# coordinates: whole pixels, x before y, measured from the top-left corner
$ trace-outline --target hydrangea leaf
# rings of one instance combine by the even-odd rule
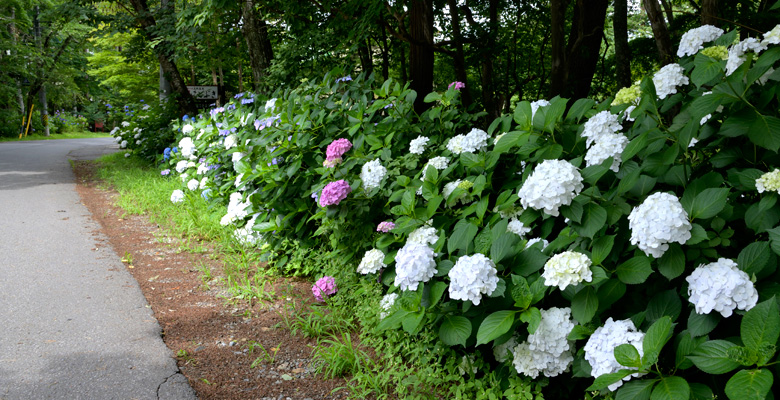
[[[753,118],[750,119],[749,129],[747,133],[750,140],[757,145],[776,152],[780,149],[780,118],[770,116],[766,116],[759,113],[755,113]]]
[[[687,331],[694,337],[704,336],[710,332],[715,328],[722,318],[720,313],[714,312],[707,314],[699,314],[694,311],[692,309],[687,322]]]
[[[593,384],[585,390],[591,391],[600,390],[606,388],[606,387],[623,379],[623,378],[636,372],[635,370],[623,369],[619,371],[614,373],[604,374],[596,378]]]
[[[490,257],[496,264],[506,259],[514,256],[517,252],[516,246],[519,241],[519,237],[513,233],[507,232],[493,241],[490,251]]]
[[[645,379],[643,380],[635,380],[625,383],[618,391],[614,400],[646,400],[650,399],[651,391],[657,380]]]
[[[657,360],[662,349],[670,338],[672,333],[672,321],[670,317],[664,316],[655,321],[648,329],[643,340],[643,353],[642,361],[643,367],[648,367],[654,364]]]
[[[675,368],[683,370],[691,367],[694,364],[686,358],[692,352],[702,343],[707,339],[705,338],[693,338],[689,332],[683,331],[678,337],[677,346],[675,354]]]
[[[761,400],[766,398],[773,384],[773,375],[768,369],[758,369],[756,370],[743,370],[738,372],[727,381],[725,388],[725,392],[729,399],[734,400]]]
[[[609,255],[613,247],[614,243],[615,235],[605,235],[607,236],[602,236],[594,240],[592,244],[592,250],[591,259],[594,265],[600,265]]]
[[[518,103],[514,111],[513,117],[515,122],[519,125],[520,129],[527,130],[531,129],[532,123],[532,109],[530,103],[527,101],[523,101]]]
[[[461,345],[465,347],[467,339],[470,337],[472,330],[471,322],[466,318],[462,316],[455,316],[447,314],[443,318],[442,324],[439,329],[439,337],[446,345],[450,346]]]
[[[767,230],[770,240],[770,244],[771,248],[776,254],[780,255],[780,226]]]
[[[644,283],[652,272],[653,272],[648,258],[644,256],[636,256],[623,263],[618,266],[616,271],[619,279],[626,284],[637,284]]]
[[[595,290],[594,290],[592,286],[587,286],[576,294],[572,300],[571,308],[572,316],[581,324],[586,324],[592,319],[598,309],[599,300]]]
[[[581,223],[576,223],[572,224],[573,229],[581,236],[592,238],[603,227],[606,222],[607,216],[606,210],[602,207],[595,203],[588,203],[584,208],[583,219]]]
[[[427,290],[429,287],[428,300],[428,304],[424,306],[431,308],[436,305],[441,299],[448,286],[445,282],[438,281],[430,285],[424,285]]]
[[[425,315],[425,311],[419,311],[415,312],[411,312],[402,319],[402,327],[407,333],[414,334],[418,331],[421,325]]]
[[[593,330],[586,327],[582,325],[575,325],[574,327],[567,337],[568,340],[579,340],[587,338],[593,333]]]
[[[599,298],[599,305],[601,309],[605,309],[621,298],[626,293],[626,285],[617,279],[614,278],[607,281],[599,287],[597,294]]]
[[[481,324],[477,333],[477,341],[476,345],[485,344],[509,331],[514,323],[516,311],[502,310],[490,314]]]
[[[614,356],[617,362],[622,365],[628,367],[636,368],[640,368],[641,366],[640,354],[639,353],[635,346],[629,343],[625,343],[618,346],[613,350]]]
[[[694,63],[695,66],[691,74],[691,81],[698,87],[700,87],[704,84],[711,81],[724,71],[725,65],[725,61],[717,60],[699,53],[695,56]]]
[[[651,395],[651,400],[688,400],[690,397],[690,388],[687,381],[683,378],[677,376],[663,377],[654,388]]]
[[[515,306],[521,309],[525,309],[530,305],[533,298],[533,294],[531,291],[526,279],[521,276],[512,274],[512,278],[513,286],[511,292],[512,298],[515,302]]]
[[[542,269],[548,258],[548,257],[535,246],[531,248],[523,250],[519,255],[516,263],[512,267],[512,271],[517,274],[523,276],[527,276]]]
[[[648,322],[653,322],[664,316],[670,317],[672,321],[675,321],[680,315],[682,308],[682,304],[680,299],[675,290],[668,290],[657,294],[650,300],[646,310],[646,318]]]
[[[595,103],[595,101],[591,99],[583,98],[577,100],[571,107],[565,118],[568,120],[574,119],[574,122],[578,122],[585,114],[585,113],[591,109]]]
[[[742,340],[745,346],[754,350],[760,350],[764,344],[775,345],[780,335],[780,310],[774,297],[758,304],[747,312],[743,318],[741,323],[740,330]]]
[[[691,230],[691,238],[684,244],[689,245],[694,245],[708,239],[706,231],[699,224],[693,223]]]
[[[477,226],[465,220],[460,220],[456,225],[452,235],[448,238],[447,245],[448,253],[451,254],[458,250],[466,251],[476,235],[478,230]]]
[[[776,225],[780,219],[780,212],[775,208],[771,208],[761,213],[758,202],[754,204],[751,205],[745,213],[745,224],[751,229],[757,233],[761,233]]]
[[[728,188],[708,188],[697,194],[692,203],[688,212],[690,219],[705,219],[713,217],[719,213],[725,206],[728,200],[729,190]]]
[[[407,310],[400,310],[383,319],[378,325],[376,329],[378,331],[389,329],[396,329],[400,326],[402,322],[411,312]]]
[[[692,400],[710,400],[715,398],[713,393],[709,386],[699,383],[689,383],[691,391],[691,396]]]
[[[621,158],[624,162],[630,159],[640,151],[645,148],[647,141],[648,136],[649,132],[644,132],[629,142],[621,155]]]
[[[728,349],[738,345],[725,340],[710,340],[697,347],[688,357],[699,369],[709,374],[723,374],[731,371],[740,366],[739,364],[728,357]]]
[[[764,241],[754,242],[745,247],[740,253],[737,260],[738,267],[749,275],[757,274],[766,266],[769,261],[771,253],[769,243]]]
[[[537,307],[532,307],[527,310],[521,313],[520,318],[521,321],[527,323],[527,330],[529,334],[535,333],[541,321],[541,312]]]
[[[659,260],[658,269],[660,273],[670,281],[683,273],[685,268],[685,256],[680,245],[676,243],[671,243],[668,249]]]

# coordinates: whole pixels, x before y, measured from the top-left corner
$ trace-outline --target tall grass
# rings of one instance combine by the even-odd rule
[[[8,137],[0,137],[0,142],[21,141],[51,140],[64,139],[74,139],[93,138],[110,137],[109,132],[72,131],[74,132],[67,132],[56,134],[51,134],[49,137],[36,134],[24,136],[20,139],[18,136]]]

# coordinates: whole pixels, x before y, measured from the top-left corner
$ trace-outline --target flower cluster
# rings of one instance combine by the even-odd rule
[[[430,166],[438,170],[442,170],[446,169],[449,165],[449,158],[441,156],[439,156],[431,159],[424,165],[422,169],[423,173],[423,178],[427,172],[428,166]]]
[[[637,330],[633,322],[629,319],[614,321],[611,317],[606,320],[604,325],[596,329],[587,342],[584,348],[585,354],[585,360],[588,361],[592,369],[590,374],[594,377],[598,377],[604,374],[617,372],[622,369],[631,369],[618,363],[614,355],[614,349],[618,346],[624,344],[631,344],[636,348],[640,355],[643,355],[643,341],[645,334]],[[622,380],[608,386],[610,391],[614,391],[623,384],[623,381],[627,381],[634,377],[642,376],[638,373],[624,377]]]
[[[456,135],[449,140],[446,147],[454,154],[469,153],[474,153],[483,149],[487,146],[488,135],[485,131],[475,128],[473,128],[467,135]]]
[[[394,305],[399,296],[397,293],[387,293],[380,301],[380,309],[381,307],[380,315],[380,319],[383,319],[389,315],[390,311]]]
[[[455,204],[458,202],[465,204],[473,200],[471,195],[465,191],[473,187],[473,183],[467,180],[461,180],[459,179],[452,182],[447,183],[442,190],[442,194],[446,201],[449,197],[454,191],[458,188],[465,190],[457,197],[453,203]]]
[[[457,81],[456,81],[454,82],[453,82],[448,85],[448,89],[452,88],[454,85],[454,89],[456,90],[460,90],[466,87],[465,83]]]
[[[536,112],[540,107],[545,107],[550,105],[551,104],[548,100],[542,99],[538,100],[530,103],[531,109],[531,115],[532,119]]]
[[[382,269],[386,267],[386,265],[383,261],[385,257],[385,255],[381,250],[373,249],[366,252],[363,257],[356,271],[361,274],[368,274],[375,273]]]
[[[584,187],[582,183],[583,179],[576,167],[564,160],[545,160],[537,166],[523,184],[518,193],[522,206],[526,208],[530,207],[537,210],[542,210],[550,216],[559,216],[559,206],[571,204],[572,199],[577,196]]]
[[[181,189],[177,189],[172,192],[170,199],[172,203],[179,203],[183,201],[184,199],[184,193]]]
[[[721,257],[717,262],[698,266],[686,280],[689,285],[688,289],[689,299],[698,314],[708,314],[714,310],[720,313],[724,318],[732,315],[734,309],[749,310],[757,304],[758,294],[747,273],[739,269],[735,262]]]
[[[255,246],[264,241],[262,234],[258,232],[253,229],[257,219],[260,214],[256,212],[252,217],[246,224],[243,228],[238,228],[234,231],[233,236],[240,244],[245,245],[251,245]]]
[[[323,206],[338,205],[352,190],[348,183],[344,180],[337,181],[328,183],[323,189],[319,201],[320,205]]]
[[[638,206],[633,209],[628,218],[631,231],[631,243],[636,245],[649,256],[660,258],[669,247],[668,243],[676,242],[682,244],[691,238],[691,232],[692,226],[688,220],[688,216],[677,197],[668,193],[658,192],[649,196]]]
[[[711,46],[701,50],[700,53],[704,55],[712,58],[718,60],[727,60],[729,55],[728,50],[725,46]]]
[[[362,167],[360,177],[363,183],[363,188],[367,191],[380,187],[383,179],[384,179],[387,173],[387,169],[383,166],[378,159],[365,163]]]
[[[451,282],[449,289],[450,298],[458,300],[469,300],[475,305],[480,305],[482,294],[491,295],[496,288],[499,280],[495,265],[492,260],[479,253],[472,256],[463,256],[459,258],[448,274],[450,278]]]
[[[507,231],[515,234],[521,237],[530,232],[532,228],[525,227],[523,223],[516,218],[512,218],[509,222],[507,226]]]
[[[673,94],[677,93],[677,86],[689,84],[689,78],[685,76],[683,67],[676,63],[672,63],[663,67],[655,73],[652,79],[656,90],[656,94],[659,99],[663,99]]]
[[[618,133],[610,133],[599,136],[588,150],[585,156],[586,166],[599,165],[612,156],[613,160],[610,169],[618,173],[622,161],[621,156],[629,142],[627,137]]]
[[[703,48],[703,44],[714,40],[723,35],[724,31],[721,29],[711,25],[704,25],[697,28],[692,29],[685,33],[681,38],[677,53],[677,57],[682,57],[695,54]]]
[[[192,159],[196,159],[195,155],[196,147],[191,137],[185,137],[180,140],[178,147],[181,151],[182,157]]]
[[[728,55],[726,67],[726,76],[730,75],[746,61],[745,53],[752,52],[758,54],[762,51],[767,49],[767,45],[762,42],[760,42],[755,38],[750,37],[731,46],[728,51]]]
[[[328,145],[326,151],[326,160],[330,161],[339,160],[340,162],[342,155],[352,148],[352,144],[349,140],[344,138],[340,138],[335,140]]]
[[[592,278],[592,271],[589,269],[592,264],[591,260],[584,254],[572,251],[565,251],[565,252],[557,254],[550,258],[545,264],[542,276],[545,280],[544,282],[545,286],[558,286],[560,290],[564,290],[568,285],[575,285],[583,281],[591,282]]]
[[[398,252],[395,258],[396,266],[396,276],[393,283],[402,290],[416,290],[419,284],[429,281],[437,271],[434,256],[434,251],[426,244],[415,242],[407,242]]]
[[[572,350],[573,342],[566,339],[576,323],[571,318],[571,308],[553,308],[541,311],[541,320],[535,332],[528,336],[527,340],[514,348],[513,355],[513,363],[517,372],[533,378],[542,373],[547,377],[553,377],[567,371],[573,360]]]
[[[622,88],[617,92],[613,101],[611,105],[629,104],[638,105],[641,93],[639,81],[631,86]]]
[[[430,139],[424,136],[419,136],[410,142],[410,147],[409,152],[413,154],[422,154],[424,151],[426,146]]]
[[[220,222],[222,226],[228,225],[238,220],[245,218],[248,214],[247,208],[248,208],[252,205],[248,202],[243,202],[243,195],[239,192],[233,192],[230,196],[226,215],[222,217]]]
[[[394,223],[390,221],[383,221],[378,224],[376,231],[379,232],[387,233],[391,231],[391,230],[395,228],[395,223]]]
[[[503,343],[495,346],[493,349],[493,355],[497,361],[502,363],[506,361],[513,360],[514,358],[513,352],[518,344],[518,335],[514,335]]]
[[[424,244],[432,246],[439,240],[437,229],[432,227],[428,225],[423,226],[418,228],[409,234],[407,239],[407,243],[411,243],[411,242]]]
[[[336,285],[335,278],[331,276],[324,276],[316,281],[312,287],[312,292],[317,302],[323,302],[325,298],[329,297],[335,294],[338,290]]]
[[[774,171],[765,173],[755,181],[755,185],[758,193],[762,193],[765,191],[777,191],[780,195],[780,169],[775,169]]]

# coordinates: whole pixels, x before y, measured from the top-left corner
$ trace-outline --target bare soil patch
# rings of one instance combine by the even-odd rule
[[[205,251],[194,253],[179,249],[185,242],[183,238],[171,237],[162,227],[151,224],[146,216],[129,215],[114,205],[117,194],[111,190],[101,189],[95,173],[97,166],[94,162],[77,161],[74,165],[78,191],[84,205],[88,208],[115,252],[126,260],[125,265],[138,282],[163,331],[165,343],[177,357],[179,367],[201,399],[284,399],[303,400],[347,398],[344,390],[331,395],[333,389],[347,385],[343,379],[323,380],[315,376],[311,356],[314,340],[292,335],[284,326],[282,312],[292,297],[310,297],[310,283],[293,279],[279,279],[274,284],[275,298],[262,302],[227,300],[225,289],[216,277],[221,276],[222,262],[206,243],[198,243]],[[249,366],[264,353],[257,347],[251,352],[251,342],[258,343],[271,354],[277,348],[273,362],[261,359],[253,369]],[[203,264],[210,267],[213,278],[205,283],[201,277]]]

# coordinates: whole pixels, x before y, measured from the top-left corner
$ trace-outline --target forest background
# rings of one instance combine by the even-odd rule
[[[0,137],[17,135],[24,130],[25,117],[32,111],[31,133],[49,133],[43,122],[50,120],[55,133],[72,126],[117,125],[129,111],[121,107],[131,103],[157,103],[161,69],[176,100],[162,119],[195,113],[195,104],[185,85],[217,85],[225,98],[244,91],[270,94],[339,67],[347,74],[364,72],[410,84],[412,89],[423,94],[446,88],[453,80],[466,83],[461,99],[466,107],[485,112],[485,122],[513,109],[517,101],[556,97],[604,99],[674,59],[673,45],[685,31],[705,23],[727,29],[739,28],[742,35],[763,33],[775,26],[768,11],[774,2],[767,0],[530,0],[406,0],[402,1],[358,0],[267,1],[185,0],[123,0],[119,1],[5,0],[0,6],[4,29],[0,29],[0,107]],[[420,95],[416,107],[419,114],[427,105]]]

